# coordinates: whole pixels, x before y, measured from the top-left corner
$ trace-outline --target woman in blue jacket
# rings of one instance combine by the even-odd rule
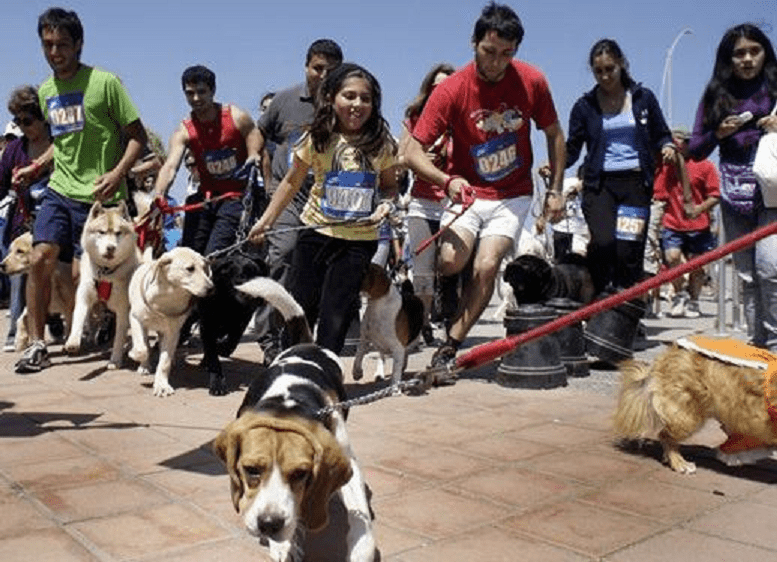
[[[588,249],[589,266],[597,291],[616,290],[631,286],[642,279],[646,228],[649,220],[656,156],[660,153],[665,161],[673,161],[676,153],[669,130],[654,94],[633,80],[628,71],[628,63],[619,45],[613,39],[601,39],[594,44],[589,54],[589,64],[597,83],[595,87],[578,99],[571,111],[567,143],[567,168],[575,164],[584,145],[587,153],[583,163],[584,169],[582,209],[591,233]]]

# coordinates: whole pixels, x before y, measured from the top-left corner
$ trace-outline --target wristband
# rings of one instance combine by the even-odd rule
[[[446,181],[445,182],[443,186],[445,193],[448,194],[448,189],[452,181],[456,179],[465,179],[460,176],[456,175],[450,175]]]

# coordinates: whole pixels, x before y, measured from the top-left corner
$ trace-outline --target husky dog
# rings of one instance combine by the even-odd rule
[[[80,350],[82,334],[89,312],[98,299],[104,301],[109,309],[116,314],[116,330],[108,368],[115,369],[121,365],[124,345],[129,327],[129,309],[128,286],[133,273],[140,263],[141,255],[136,243],[137,237],[125,201],[114,207],[104,207],[98,200],[91,208],[82,232],[81,241],[83,252],[80,262],[80,276],[76,294],[72,328],[64,348],[67,353],[74,354]]]

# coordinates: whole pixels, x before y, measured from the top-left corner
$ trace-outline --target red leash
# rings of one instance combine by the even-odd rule
[[[462,216],[475,201],[475,189],[469,185],[469,190],[461,192],[461,203],[462,207],[460,211],[455,213],[453,218],[445,226],[440,228],[434,235],[419,244],[414,253],[414,256],[417,256],[427,248],[447,230],[449,229],[455,220]]]
[[[709,263],[721,259],[727,255],[743,249],[770,235],[777,234],[777,221],[758,229],[709,252],[696,257],[685,263],[666,270],[640,283],[604,299],[595,302],[543,325],[520,334],[477,346],[457,358],[453,368],[457,370],[475,368],[502,357],[524,343],[537,339],[633,299],[659,286]]]

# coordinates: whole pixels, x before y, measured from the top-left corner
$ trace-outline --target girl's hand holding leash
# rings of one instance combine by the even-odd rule
[[[252,227],[247,236],[247,240],[252,243],[258,245],[260,245],[265,241],[266,233],[269,228],[267,224],[260,218]]]

